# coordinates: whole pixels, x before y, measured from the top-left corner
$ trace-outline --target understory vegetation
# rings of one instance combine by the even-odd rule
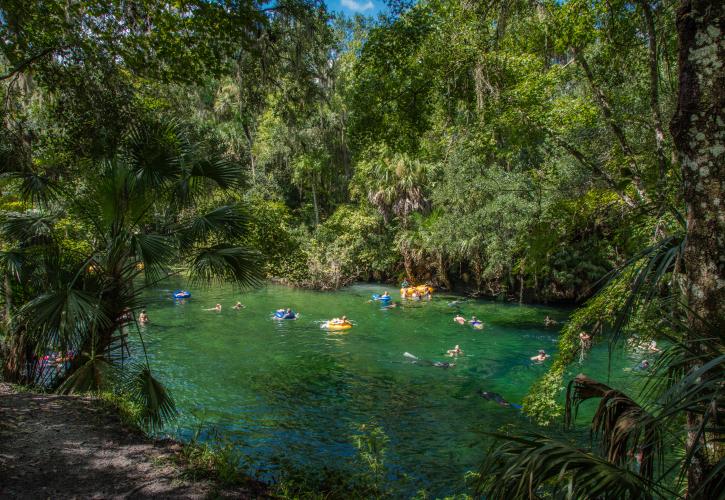
[[[485,454],[471,488],[486,498],[717,498],[725,491],[723,432],[723,374],[725,367],[725,201],[723,194],[725,139],[725,3],[705,0],[442,0],[392,1],[377,19],[334,15],[319,0],[223,1],[0,0],[0,318],[0,357],[3,379],[65,393],[98,392],[122,399],[127,417],[154,432],[176,415],[176,407],[143,352],[130,353],[128,335],[136,335],[144,290],[178,274],[201,286],[225,281],[249,288],[267,279],[330,291],[360,280],[421,283],[501,300],[576,303],[579,307],[562,330],[558,357],[527,397],[524,410],[542,426],[542,435],[500,434],[501,445]],[[642,394],[628,394],[584,375],[565,381],[568,366],[586,350],[580,331],[612,346],[668,339]],[[356,442],[365,476],[355,480],[358,495],[384,498],[384,430],[365,428]],[[545,436],[545,426],[562,420],[574,426],[579,403],[598,399],[589,449]],[[241,461],[232,445],[211,451],[201,445],[187,449],[190,463],[212,463],[222,481],[238,478],[230,463]],[[279,487],[293,497],[312,490],[347,495],[342,477],[332,485],[306,478],[290,477]]]

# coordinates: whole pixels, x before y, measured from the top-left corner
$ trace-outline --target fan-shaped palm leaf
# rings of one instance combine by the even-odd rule
[[[236,188],[242,185],[243,177],[243,173],[240,165],[232,162],[225,158],[213,158],[199,161],[193,164],[191,171],[191,176],[212,180],[220,187],[224,189]]]
[[[67,394],[102,391],[111,387],[116,383],[118,376],[118,370],[104,357],[95,355],[88,358],[86,362],[78,367],[60,386],[56,391],[62,394]]]
[[[121,387],[124,393],[128,395],[130,399],[142,408],[141,425],[151,430],[160,430],[164,424],[175,417],[177,413],[173,399],[162,384],[154,378],[148,366],[142,363],[136,363],[125,368],[121,382]]]
[[[30,331],[34,333],[35,341],[39,346],[60,345],[62,349],[66,350],[70,347],[77,347],[88,330],[98,326],[110,326],[111,322],[99,306],[98,298],[86,292],[68,286],[55,290],[50,290],[24,304],[20,310],[20,314]]]
[[[187,151],[187,147],[178,126],[171,122],[146,122],[132,126],[124,143],[124,157],[140,187],[151,189],[161,187],[178,179],[181,173],[182,158]]]
[[[46,176],[30,171],[12,175],[20,180],[19,192],[23,199],[31,201],[42,205],[46,205],[53,200],[57,198],[58,194],[58,187],[56,183]]]
[[[495,434],[496,439],[505,440],[504,444],[492,449],[480,470],[480,478],[476,487],[479,493],[485,493],[488,498],[531,499],[544,497],[574,499],[593,499],[597,498],[630,499],[670,498],[677,496],[633,471],[614,465],[606,460],[568,444],[540,435],[533,434],[517,437]]]
[[[163,276],[166,269],[166,265],[176,252],[173,242],[169,237],[157,234],[136,234],[130,237],[130,244],[136,257],[130,264],[137,269],[142,267],[148,281],[154,281]]]
[[[259,254],[246,248],[220,244],[197,250],[190,263],[190,279],[196,283],[206,283],[230,281],[242,287],[255,286],[260,282],[261,278],[259,260]]]
[[[49,214],[41,212],[27,212],[22,214],[10,214],[0,225],[0,235],[7,240],[20,242],[26,245],[28,244],[46,242],[52,235],[53,227],[57,219],[56,214]]]
[[[229,206],[221,206],[211,211],[197,216],[186,223],[182,235],[182,244],[189,245],[195,242],[205,242],[209,240],[210,236],[215,235],[228,240],[234,240],[244,236],[247,232],[249,220],[247,214],[238,206],[233,205]]]

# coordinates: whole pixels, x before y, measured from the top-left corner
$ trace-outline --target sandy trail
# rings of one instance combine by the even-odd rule
[[[0,383],[0,498],[205,498],[211,494],[239,498],[252,498],[248,491],[218,492],[210,482],[191,482],[183,479],[181,469],[167,459],[179,452],[181,446],[171,441],[155,442],[138,433],[123,428],[117,416],[84,397],[26,393],[16,393],[9,385]]]

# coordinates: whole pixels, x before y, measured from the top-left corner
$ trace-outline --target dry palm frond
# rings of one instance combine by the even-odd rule
[[[592,398],[601,398],[592,422],[592,435],[598,437],[603,451],[608,461],[620,466],[625,464],[630,456],[641,452],[640,474],[648,479],[652,479],[655,454],[661,457],[662,441],[650,415],[643,408],[624,393],[580,374],[571,381],[567,389],[565,422],[568,427],[575,418],[578,407],[582,402]]]

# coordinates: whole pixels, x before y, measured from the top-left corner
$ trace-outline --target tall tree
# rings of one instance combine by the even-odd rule
[[[715,0],[683,0],[677,14],[677,28],[679,39],[679,89],[677,110],[671,124],[671,129],[681,167],[684,195],[687,211],[687,242],[685,257],[689,331],[699,338],[706,337],[709,332],[725,330],[725,36],[725,3]],[[687,451],[693,454],[693,461],[688,474],[688,482],[692,487],[701,483],[712,471],[717,455],[706,449],[705,440],[709,437],[696,433],[701,426],[701,417],[690,411],[687,417],[688,434]],[[699,351],[708,349],[708,343],[692,346]],[[699,364],[695,356],[694,365]]]

